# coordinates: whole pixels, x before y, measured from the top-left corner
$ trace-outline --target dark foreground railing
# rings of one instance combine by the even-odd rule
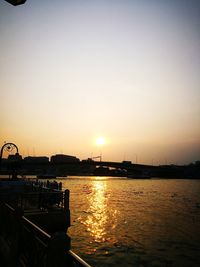
[[[91,267],[87,263],[72,251],[70,249],[70,237],[66,233],[61,231],[49,234],[34,223],[23,214],[21,209],[14,208],[7,204],[3,203],[0,206],[0,218],[1,216],[0,225],[0,266],[19,267],[82,267]]]

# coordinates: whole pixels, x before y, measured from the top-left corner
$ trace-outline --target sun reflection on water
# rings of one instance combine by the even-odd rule
[[[86,219],[84,223],[86,225],[87,229],[91,234],[94,238],[96,242],[101,242],[105,241],[106,233],[107,235],[106,229],[106,225],[108,218],[107,209],[108,209],[107,205],[107,201],[108,199],[106,193],[106,188],[107,186],[105,181],[97,180],[98,181],[93,181],[91,190],[92,192],[89,196],[88,194],[88,199],[90,206],[89,214]]]

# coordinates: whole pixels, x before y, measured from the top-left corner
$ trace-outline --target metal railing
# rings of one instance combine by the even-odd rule
[[[3,250],[6,245],[7,249],[7,253],[4,257],[4,262],[8,261],[9,266],[30,267],[92,267],[70,249],[70,239],[65,232],[57,232],[51,235],[46,232],[22,214],[21,210],[15,209],[8,204],[0,204],[0,216],[1,214],[0,230],[1,242],[3,242],[0,246]],[[4,243],[2,240],[4,239]]]
[[[90,265],[81,258],[75,253],[71,250],[67,251],[67,252],[69,255],[70,257],[71,255],[72,259],[76,265],[78,267],[91,267],[91,265]]]

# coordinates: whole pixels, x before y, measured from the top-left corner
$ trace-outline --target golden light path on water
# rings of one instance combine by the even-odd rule
[[[107,232],[107,226],[106,228],[109,219],[108,216],[108,212],[109,208],[108,206],[109,198],[109,194],[107,194],[107,185],[105,181],[104,180],[100,180],[97,178],[99,180],[94,180],[92,183],[91,192],[92,193],[88,195],[88,200],[90,207],[89,214],[87,217],[82,223],[87,227],[87,231],[94,237],[95,242],[104,242],[108,233]],[[115,217],[116,216],[118,212],[117,210],[113,210],[112,212],[112,216]],[[116,225],[113,219],[112,229],[116,227]]]
[[[91,235],[95,237],[95,241],[99,241],[104,240],[104,236],[106,235],[105,224],[108,218],[106,212],[106,206],[105,191],[106,185],[104,184],[100,181],[93,183],[93,189],[92,187],[93,193],[89,199],[90,207],[92,214],[88,215],[87,220],[86,218],[85,225],[87,226],[87,230],[91,233]]]

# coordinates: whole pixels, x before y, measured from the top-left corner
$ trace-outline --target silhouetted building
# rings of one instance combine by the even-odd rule
[[[22,156],[18,153],[17,153],[13,155],[9,155],[8,157],[8,161],[21,161],[22,160]]]
[[[25,157],[24,160],[25,163],[47,163],[49,162],[49,158],[45,156],[36,156],[38,157],[34,156],[35,157],[31,156],[27,156],[29,157]]]
[[[77,158],[78,157],[67,155],[61,154],[57,154],[52,156],[51,157],[50,161],[53,163],[68,163],[72,162],[70,163],[78,162],[81,160]]]
[[[121,162],[125,165],[131,165],[133,163],[130,161],[125,161],[125,160]]]

